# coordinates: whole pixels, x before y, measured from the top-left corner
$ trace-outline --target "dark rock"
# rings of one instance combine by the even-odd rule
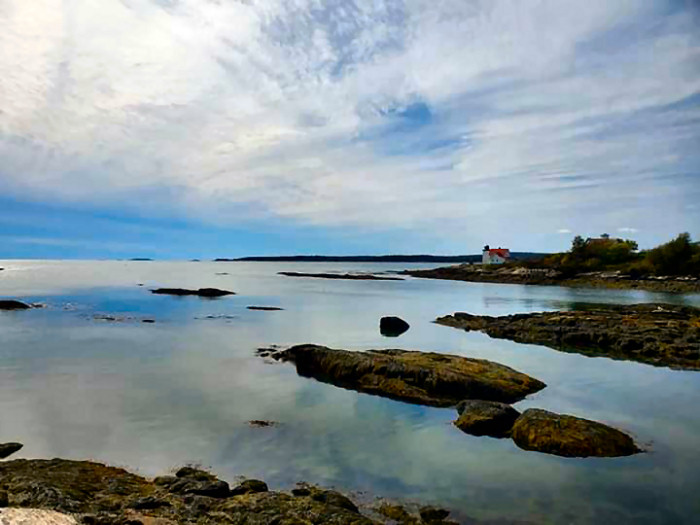
[[[441,521],[445,519],[449,516],[450,512],[447,510],[430,506],[425,506],[420,508],[419,512],[422,519],[426,522],[437,522]]]
[[[305,486],[300,486],[295,488],[291,491],[294,496],[297,497],[305,497],[310,495],[311,491],[309,487]]]
[[[517,410],[507,404],[494,401],[474,400],[466,400],[459,403],[457,407],[460,417],[453,423],[461,430],[469,434],[477,436],[506,437],[520,414]]]
[[[472,315],[460,312],[436,319],[437,323],[466,330],[482,331],[495,338],[503,338],[523,343],[543,345],[566,352],[636,361],[654,365],[681,369],[700,370],[700,309],[688,306],[653,304],[623,305],[606,305],[580,304],[576,310],[521,314],[498,317]]]
[[[163,507],[167,507],[171,506],[170,502],[150,496],[146,497],[140,498],[130,503],[129,507],[138,510],[150,510],[159,508]]]
[[[280,311],[284,310],[284,309],[280,307],[262,306],[248,306],[247,308],[248,310],[267,311]]]
[[[16,310],[23,310],[30,309],[31,306],[22,302],[14,300],[0,300],[0,310],[5,310],[9,311]]]
[[[311,491],[311,499],[325,504],[343,508],[355,513],[359,513],[359,509],[357,507],[350,499],[336,491],[315,489]]]
[[[155,485],[162,486],[166,486],[166,487],[178,481],[178,478],[174,476],[161,476],[154,478],[153,482]]]
[[[216,479],[214,475],[206,471],[189,466],[185,466],[180,468],[175,475],[178,478],[192,478],[198,480],[203,480],[207,481],[209,480]]]
[[[404,280],[403,278],[393,277],[383,277],[370,274],[345,274],[323,273],[312,273],[290,272],[278,272],[278,274],[290,277],[297,277],[320,278],[327,279],[350,280],[377,280],[400,281]]]
[[[195,290],[176,288],[158,288],[150,291],[154,294],[159,294],[181,296],[196,296],[208,298],[215,298],[230,295],[235,295],[235,293],[230,291],[213,288],[202,288]]]
[[[410,327],[409,323],[398,317],[389,316],[380,318],[380,333],[387,337],[397,337],[406,332]]]
[[[545,387],[544,383],[503,365],[484,360],[444,354],[401,350],[373,350],[362,352],[336,350],[321,346],[308,344],[295,346],[273,355],[276,359],[293,362],[301,376],[309,377],[341,387],[418,404],[434,406],[453,406],[463,399],[481,399],[508,402],[515,402]]]
[[[407,512],[403,506],[384,503],[376,510],[381,514],[401,525],[418,525],[419,520]]]
[[[558,414],[539,409],[527,409],[516,421],[511,432],[512,439],[522,449],[542,452],[565,457],[612,457],[627,456],[642,452],[636,445],[631,437],[616,429],[600,423],[568,415]]]
[[[254,479],[248,479],[241,482],[238,486],[231,490],[230,495],[234,496],[252,493],[266,492],[268,491],[268,487],[266,483],[262,481]]]
[[[151,324],[155,323],[155,320],[151,319],[144,319],[141,321],[142,323]]]
[[[0,459],[3,459],[13,454],[23,448],[23,446],[21,443],[13,442],[5,443],[0,444]]]
[[[247,423],[252,427],[263,428],[275,426],[277,425],[277,422],[273,421],[265,420],[252,420]]]
[[[0,490],[0,508],[3,508],[8,506],[9,505],[9,501],[8,494],[5,490]]]

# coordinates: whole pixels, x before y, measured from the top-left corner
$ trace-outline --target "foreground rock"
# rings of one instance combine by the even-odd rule
[[[378,276],[370,274],[345,274],[323,273],[312,273],[290,272],[278,272],[278,274],[290,277],[302,277],[317,278],[330,279],[353,280],[377,280],[400,281],[404,280],[403,278]]]
[[[518,342],[544,345],[563,351],[635,361],[661,366],[682,369],[700,370],[700,309],[694,307],[659,304],[639,304],[635,305],[581,305],[581,310],[522,314],[497,317],[472,315],[460,312],[436,319],[436,323],[467,330],[483,331],[492,337],[509,339]]]
[[[213,288],[202,288],[195,290],[176,288],[158,288],[150,291],[154,294],[159,294],[181,296],[196,296],[209,298],[213,298],[231,295],[235,295],[235,292]]]
[[[121,469],[91,462],[54,459],[50,460],[19,460],[0,463],[0,492],[7,492],[7,504],[11,507],[28,507],[55,511],[73,515],[78,523],[109,525],[129,523],[231,523],[259,525],[274,523],[325,523],[341,525],[370,525],[376,522],[360,514],[354,503],[339,493],[313,487],[294,495],[281,492],[269,492],[265,483],[257,480],[246,480],[232,491],[208,491],[207,486],[228,487],[226,483],[207,472],[187,467],[180,470],[176,476],[163,476],[151,481]]]
[[[38,509],[5,508],[0,510],[0,525],[77,525],[78,522],[71,516],[53,511]]]
[[[554,285],[570,287],[618,289],[638,289],[658,292],[681,293],[700,293],[700,279],[696,276],[672,277],[651,277],[635,279],[628,275],[624,275],[619,272],[592,272],[580,274],[573,276],[566,276],[553,269],[545,269],[505,266],[488,266],[465,264],[422,270],[404,270],[401,274],[415,277],[472,282],[498,283],[526,285]]]
[[[612,457],[627,456],[642,452],[636,445],[631,437],[616,429],[600,423],[568,415],[562,415],[539,409],[527,409],[516,421],[511,432],[512,439],[522,449],[547,453],[567,457]]]
[[[465,399],[478,399],[514,402],[547,386],[542,382],[505,366],[490,361],[436,353],[400,350],[373,350],[362,352],[336,350],[321,346],[306,344],[271,354],[275,359],[294,362],[299,374],[341,387],[418,404],[434,406],[453,406]]]
[[[4,443],[0,444],[0,459],[6,458],[23,448],[23,444],[15,442],[11,442],[9,443]]]
[[[494,401],[474,400],[466,400],[456,405],[460,416],[454,423],[461,430],[469,434],[477,436],[506,437],[510,434],[511,429],[520,414],[516,409],[507,404]]]
[[[410,327],[409,323],[398,317],[389,316],[380,318],[380,333],[387,337],[398,337],[407,331]]]
[[[30,309],[31,306],[22,302],[14,300],[0,300],[0,310],[12,311],[13,310],[23,310]]]

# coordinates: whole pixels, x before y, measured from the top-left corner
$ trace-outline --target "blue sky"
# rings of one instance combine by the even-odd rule
[[[106,2],[83,0],[0,1],[0,243],[0,258],[202,258],[281,254],[475,253],[486,243],[523,251],[565,250],[574,234],[593,236],[604,232],[637,239],[642,247],[656,245],[685,230],[700,238],[700,4],[693,0],[558,0],[530,2],[511,0],[284,0],[215,2],[210,0],[125,0]]]

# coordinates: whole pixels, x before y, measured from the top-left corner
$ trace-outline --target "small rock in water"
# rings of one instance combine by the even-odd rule
[[[155,323],[155,320],[151,319],[144,319],[140,322],[144,323],[151,324]]]
[[[248,424],[253,427],[259,427],[259,428],[275,426],[277,425],[277,422],[273,421],[265,420],[252,420],[248,422]]]
[[[248,306],[247,308],[248,310],[269,311],[280,311],[284,310],[284,309],[280,307],[264,306]]]
[[[409,323],[398,317],[390,316],[380,318],[380,333],[387,337],[397,337],[406,332],[410,327]]]
[[[23,444],[15,442],[6,443],[0,444],[0,459],[3,459],[13,454],[23,448]]]
[[[473,400],[466,400],[459,403],[456,407],[461,416],[453,423],[459,428],[466,433],[477,436],[506,437],[512,428],[520,413],[511,406],[507,404],[495,401]]]
[[[213,288],[201,288],[196,290],[177,288],[159,288],[150,291],[154,294],[184,296],[196,296],[208,298],[215,298],[230,295],[235,295],[235,293],[230,291]]]
[[[7,311],[16,310],[23,310],[30,309],[31,306],[22,302],[15,300],[0,300],[0,310],[9,310]]]
[[[616,429],[600,423],[568,415],[558,414],[539,409],[527,409],[517,420],[511,431],[512,440],[522,449],[541,452],[566,457],[612,457],[627,456],[642,452],[636,445],[631,437]]]

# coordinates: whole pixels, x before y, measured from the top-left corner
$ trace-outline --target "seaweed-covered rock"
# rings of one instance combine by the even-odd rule
[[[466,433],[478,436],[506,437],[520,414],[517,410],[507,404],[495,401],[473,400],[466,400],[459,403],[457,407],[460,417],[453,423],[459,428]]]
[[[294,362],[299,374],[341,387],[418,404],[434,406],[453,406],[463,399],[480,399],[513,402],[523,399],[527,395],[538,391],[546,386],[543,382],[500,364],[484,360],[437,353],[400,350],[372,350],[364,352],[336,350],[321,346],[307,344],[292,347],[272,355],[275,359]]]
[[[659,366],[683,369],[700,370],[700,309],[688,306],[657,304],[617,305],[579,304],[576,310],[520,314],[497,317],[473,315],[461,312],[438,318],[435,323],[471,331],[482,331],[492,337],[512,340],[517,342],[544,345],[561,351],[626,360],[631,360]]]
[[[0,459],[3,459],[13,454],[23,448],[23,444],[15,442],[10,442],[8,443],[4,443],[0,444]]]
[[[0,300],[0,310],[12,311],[15,310],[24,310],[29,309],[32,307],[25,303],[15,300]]]
[[[401,335],[407,331],[410,327],[408,323],[399,317],[391,316],[387,316],[380,319],[380,333],[387,337],[396,337]]]
[[[213,288],[201,288],[196,290],[177,288],[159,288],[150,291],[154,294],[182,296],[196,296],[208,298],[216,298],[231,295],[235,295],[235,292]]]
[[[169,492],[180,494],[188,494],[218,498],[225,498],[229,496],[230,490],[228,483],[217,478],[208,472],[190,467],[182,467],[176,474],[177,481],[166,485]]]
[[[420,515],[423,520],[428,523],[439,522],[445,519],[449,516],[450,512],[448,510],[435,507],[431,506],[425,506],[420,509]]]
[[[600,423],[568,415],[557,414],[540,409],[527,409],[516,421],[511,432],[512,439],[522,449],[542,452],[565,457],[609,457],[628,456],[641,452],[631,437],[616,429]]]

